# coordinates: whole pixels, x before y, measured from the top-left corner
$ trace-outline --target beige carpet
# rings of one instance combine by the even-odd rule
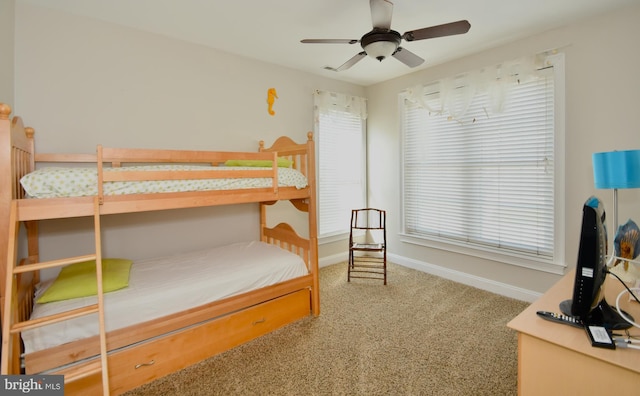
[[[527,303],[489,293],[397,265],[389,265],[389,285],[383,287],[382,282],[359,279],[346,283],[346,263],[321,268],[321,316],[302,320],[244,345],[131,391],[126,395],[451,395],[515,395],[517,388],[517,356],[516,333],[506,327],[506,323],[526,307]]]

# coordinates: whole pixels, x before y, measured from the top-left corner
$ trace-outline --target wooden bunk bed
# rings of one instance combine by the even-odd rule
[[[241,344],[306,316],[320,314],[318,281],[317,230],[315,203],[315,164],[312,134],[308,134],[308,141],[300,145],[283,136],[267,149],[262,142],[256,153],[98,148],[95,154],[35,154],[34,129],[24,127],[20,117],[10,118],[10,106],[0,104],[0,296],[3,326],[2,374],[65,374],[65,394],[119,394]],[[260,241],[299,256],[306,267],[303,275],[237,294],[140,323],[113,330],[103,330],[100,334],[25,354],[19,331],[11,331],[12,324],[28,321],[33,311],[36,289],[40,281],[39,270],[60,265],[60,260],[39,264],[38,225],[42,220],[78,217],[94,217],[97,249],[94,260],[101,264],[100,219],[103,215],[233,204],[258,202],[260,209]],[[42,167],[37,163],[92,163],[98,177],[95,195],[35,199],[24,191],[20,179]],[[202,191],[121,193],[113,195],[107,192],[109,183],[125,183],[155,180],[196,180],[253,178],[269,181],[267,186]],[[308,214],[308,237],[301,237],[287,223],[267,227],[267,206],[283,200],[291,202],[295,208]],[[281,186],[279,160],[289,161],[290,166],[306,178],[306,187]],[[270,166],[233,168],[217,166],[229,160],[254,161],[270,161]],[[148,164],[186,164],[186,168],[146,169]],[[99,317],[109,304],[98,284]],[[116,172],[110,169],[142,164],[141,170]],[[209,164],[212,169],[191,169],[192,164]],[[98,362],[109,369],[92,370]],[[27,251],[27,258],[18,258],[19,251]],[[100,280],[102,266],[95,266]],[[22,266],[37,269],[21,271]],[[74,257],[69,263],[81,261]],[[71,372],[84,374],[72,376]]]

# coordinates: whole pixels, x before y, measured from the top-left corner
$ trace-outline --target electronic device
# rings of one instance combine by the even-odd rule
[[[632,325],[621,317],[606,301],[604,297],[604,284],[608,270],[606,257],[608,242],[607,232],[605,220],[606,216],[603,204],[598,198],[591,196],[583,206],[583,215],[572,300],[567,300],[560,303],[560,309],[563,314],[577,317],[586,325],[601,326],[609,330],[629,329]]]
[[[536,311],[537,315],[544,319],[557,323],[564,324],[579,328],[584,328],[584,325],[580,319],[573,316],[566,315],[553,312],[545,311]]]
[[[616,344],[612,338],[608,330],[601,326],[589,325],[584,327],[591,342],[592,346],[610,349],[616,349]]]

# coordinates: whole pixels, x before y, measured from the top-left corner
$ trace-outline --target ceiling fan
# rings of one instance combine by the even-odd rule
[[[470,24],[466,19],[441,25],[433,26],[406,32],[402,35],[390,27],[392,18],[393,2],[386,0],[370,0],[370,6],[373,29],[359,39],[303,39],[300,43],[355,44],[359,42],[364,49],[338,68],[324,67],[328,70],[337,71],[347,70],[363,58],[368,55],[381,62],[390,55],[410,67],[416,67],[423,63],[424,59],[400,46],[401,40],[412,41],[441,37],[467,33],[470,28]]]

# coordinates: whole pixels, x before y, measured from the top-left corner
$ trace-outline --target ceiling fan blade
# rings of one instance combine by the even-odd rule
[[[466,20],[462,20],[460,21],[454,22],[405,32],[402,37],[405,41],[411,41],[427,39],[467,33],[469,31],[471,24]]]
[[[390,30],[391,26],[393,7],[393,3],[387,0],[370,0],[370,5],[372,21],[372,24],[374,28]]]
[[[333,68],[328,66],[325,67],[326,70],[337,71],[335,72],[343,71],[348,69],[358,62],[367,55],[366,52],[362,51],[351,58],[346,62],[344,64],[337,68]]]
[[[340,44],[354,44],[359,42],[359,40],[355,39],[304,39],[300,41],[302,42],[300,43],[319,43]]]
[[[392,56],[411,68],[416,67],[420,65],[424,62],[424,59],[409,51],[399,46],[396,51],[392,55]]]

